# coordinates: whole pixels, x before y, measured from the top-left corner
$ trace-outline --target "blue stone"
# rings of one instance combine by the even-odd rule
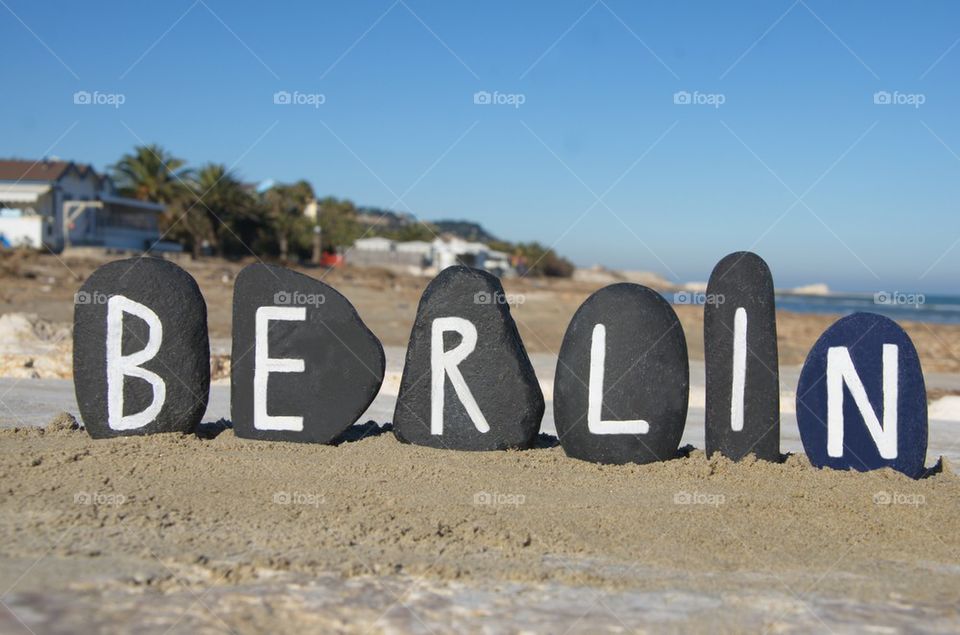
[[[923,473],[928,439],[926,391],[918,354],[909,337],[901,327],[888,318],[873,313],[855,313],[837,321],[822,334],[808,355],[800,375],[797,391],[797,422],[804,450],[814,466],[864,471],[890,467],[916,479]]]

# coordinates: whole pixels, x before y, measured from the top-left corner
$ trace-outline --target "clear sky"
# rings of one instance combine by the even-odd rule
[[[705,280],[716,261],[733,250],[752,249],[769,261],[778,287],[822,281],[842,290],[957,292],[960,269],[960,3],[793,0],[722,3],[712,2],[375,0],[348,2],[233,2],[202,0],[92,2],[0,0],[0,76],[2,83],[0,156],[57,156],[105,167],[140,142],[156,142],[192,163],[225,162],[247,181],[310,179],[318,193],[413,213],[423,219],[475,219],[501,238],[548,243],[577,263],[656,271],[675,281]],[[74,104],[77,90],[105,103]],[[273,103],[278,90],[290,93],[292,103]],[[474,103],[477,91],[489,91],[491,103]]]

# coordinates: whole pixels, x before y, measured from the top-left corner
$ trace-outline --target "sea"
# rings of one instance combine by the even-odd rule
[[[944,324],[960,324],[960,295],[950,294],[931,294],[898,292],[809,294],[783,291],[776,293],[776,309],[800,313],[844,316],[857,312],[870,312],[880,314],[897,321],[907,321]],[[718,299],[707,293],[694,291],[663,292],[664,297],[673,304],[701,304],[717,302]]]
[[[856,312],[870,312],[880,314],[897,321],[909,321],[946,324],[960,324],[960,295],[884,292],[873,294],[852,294],[834,293],[827,295],[809,295],[790,293],[777,293],[776,298],[777,309],[801,313],[847,315]]]

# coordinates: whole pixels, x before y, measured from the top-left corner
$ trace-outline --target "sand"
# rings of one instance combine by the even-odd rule
[[[0,632],[277,633],[328,632],[359,633],[530,633],[814,631],[960,632],[960,479],[948,465],[915,482],[887,469],[866,474],[813,469],[801,454],[776,464],[709,459],[694,449],[669,462],[644,466],[598,466],[567,458],[551,437],[527,452],[457,453],[402,445],[374,425],[356,428],[351,440],[335,447],[243,441],[222,426],[207,425],[197,434],[93,441],[66,416],[44,429],[0,430]],[[17,254],[0,260],[0,375],[16,378],[8,390],[20,389],[33,378],[70,378],[72,294],[102,260]],[[404,346],[426,278],[347,268],[320,275],[348,296],[386,346]],[[563,280],[507,280],[506,291],[524,300],[512,308],[526,346],[532,353],[554,355],[573,311],[599,285]],[[244,262],[184,261],[206,297],[213,343],[228,351],[232,283]],[[906,324],[927,373],[960,373],[960,325]],[[780,312],[778,318],[781,365],[792,373],[833,317]],[[931,413],[950,421],[960,405],[955,374],[931,376]],[[703,359],[702,308],[677,306],[693,360]],[[219,382],[229,375],[229,357],[218,354],[212,362]]]
[[[86,628],[122,632],[136,622],[140,632],[296,632],[306,628],[334,632],[447,632],[457,630],[500,632],[594,632],[641,629],[725,632],[758,628],[842,631],[864,623],[947,632],[960,629],[960,478],[946,465],[917,482],[886,469],[865,474],[813,469],[801,454],[777,464],[709,459],[695,450],[672,461],[643,466],[601,466],[570,459],[547,436],[536,450],[466,454],[404,445],[375,426],[357,427],[351,440],[332,446],[256,442],[236,439],[231,430],[208,425],[197,435],[162,435],[94,441],[64,418],[45,429],[0,430],[0,588],[7,612],[0,611],[0,628],[15,632],[23,621],[35,632],[74,632]]]

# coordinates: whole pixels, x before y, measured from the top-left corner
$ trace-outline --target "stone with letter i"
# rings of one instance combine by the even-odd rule
[[[886,317],[869,313],[855,313],[836,321],[816,342],[805,361],[797,388],[797,422],[805,452],[813,465],[845,470],[852,469],[862,471],[890,467],[914,478],[921,476],[924,470],[928,433],[926,394],[923,375],[916,349],[903,329]]]
[[[531,447],[538,433],[545,407],[542,392],[510,312],[509,303],[499,280],[487,272],[462,266],[455,266],[444,270],[429,284],[421,299],[411,334],[394,417],[394,432],[399,441],[437,448],[461,450],[493,450]]]
[[[599,463],[645,463],[675,458],[684,429],[688,404],[689,374],[686,340],[680,323],[674,311],[659,293],[641,285],[622,283],[608,286],[592,294],[577,311],[567,329],[559,354],[554,385],[554,415],[559,441],[568,456]]]
[[[377,395],[384,377],[385,359],[382,344],[367,327],[349,301],[333,288],[313,278],[282,267],[253,263],[243,269],[237,278],[234,291],[231,381],[231,408],[234,430],[238,437],[263,440],[326,443],[333,441],[356,422]]]
[[[95,270],[75,296],[73,369],[77,402],[86,430],[94,438],[190,431],[200,422],[208,403],[210,379],[210,364],[206,304],[194,279],[177,265],[160,259],[145,257],[111,262]]]
[[[724,257],[713,270],[706,290],[704,310],[705,384],[705,447],[708,457],[716,452],[738,461],[750,453],[763,460],[778,462],[780,457],[779,375],[774,285],[768,266],[758,255],[748,252],[737,252]]]

